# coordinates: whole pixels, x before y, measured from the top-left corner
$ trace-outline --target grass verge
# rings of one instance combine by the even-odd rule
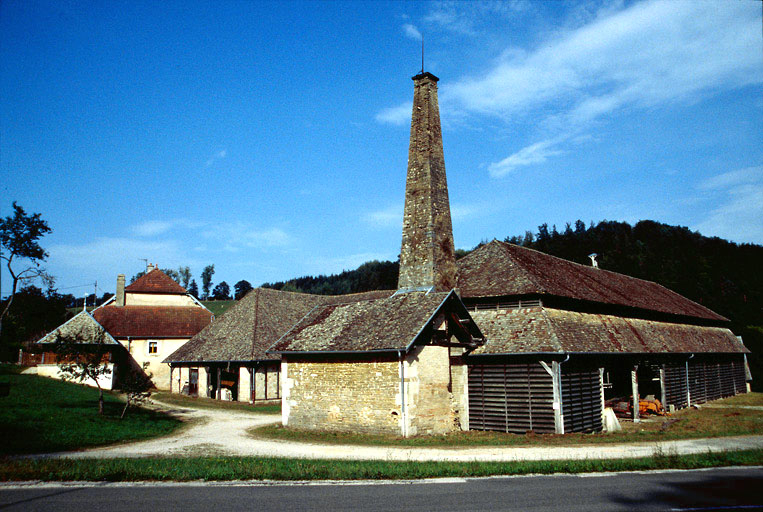
[[[151,397],[162,402],[176,406],[193,408],[210,409],[233,410],[253,413],[272,414],[281,414],[281,408],[280,403],[249,404],[248,402],[224,401],[200,397],[191,397],[162,391],[153,393]]]
[[[763,450],[734,451],[682,456],[664,455],[635,459],[560,461],[492,462],[471,462],[467,463],[404,461],[344,461],[240,457],[159,458],[137,459],[86,459],[0,460],[0,481],[190,481],[194,480],[217,481],[256,480],[355,480],[416,479],[446,477],[476,477],[500,475],[607,472],[665,469],[692,469],[727,466],[763,465]]]
[[[54,452],[156,437],[169,434],[181,425],[180,421],[165,414],[138,408],[130,409],[123,419],[119,419],[124,403],[117,394],[105,393],[104,415],[99,415],[97,411],[98,390],[89,387],[32,375],[17,374],[14,368],[0,368],[3,380],[9,379],[11,384],[9,396],[0,397],[0,455]]]
[[[637,443],[686,439],[763,434],[763,411],[739,408],[735,406],[763,405],[763,393],[752,393],[712,402],[725,408],[684,409],[666,417],[653,417],[640,423],[622,422],[623,431],[617,433],[579,434],[575,433],[562,435],[529,433],[525,434],[510,434],[499,432],[467,431],[440,436],[424,436],[405,438],[396,436],[374,435],[301,430],[275,425],[253,428],[248,432],[252,437],[312,443],[380,446],[391,446],[453,448],[476,446],[568,446],[576,445]]]

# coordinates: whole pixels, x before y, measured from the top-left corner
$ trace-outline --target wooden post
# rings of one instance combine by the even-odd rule
[[[217,386],[216,399],[221,400],[222,396],[221,389],[222,391],[221,380],[221,367],[217,366]]]
[[[661,399],[662,405],[664,410],[667,410],[666,388],[665,371],[665,367],[664,365],[660,367],[660,375],[661,395]]]
[[[639,409],[638,381],[637,376],[638,365],[634,365],[631,371],[632,392],[633,412],[633,419],[634,423],[640,422]]]
[[[280,389],[280,362],[276,367],[277,388],[276,391],[276,399],[280,399],[281,398]]]
[[[686,380],[686,388],[687,408],[691,406],[690,382],[689,375],[689,366],[688,359],[685,364]]]
[[[174,366],[172,365],[170,365],[170,378],[169,376],[170,382],[170,393],[174,392],[173,391],[173,378]]]

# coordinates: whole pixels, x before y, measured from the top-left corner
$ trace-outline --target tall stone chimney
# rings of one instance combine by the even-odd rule
[[[115,301],[117,306],[121,307],[125,305],[125,275],[120,273],[117,277],[116,294]]]
[[[414,95],[407,174],[398,291],[425,290],[448,291],[456,286],[456,265],[440,122],[437,89],[438,78],[431,73],[423,72],[413,77]]]

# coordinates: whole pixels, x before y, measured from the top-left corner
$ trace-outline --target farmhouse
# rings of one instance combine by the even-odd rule
[[[217,365],[216,375],[207,380],[219,384],[223,369],[251,383],[258,364],[274,368],[280,358],[279,382],[283,424],[300,428],[391,434],[406,436],[472,429],[514,432],[591,432],[601,430],[605,399],[620,397],[631,401],[634,420],[639,420],[639,398],[651,395],[675,409],[746,391],[745,348],[729,329],[729,320],[657,284],[549,256],[533,250],[496,241],[484,245],[457,262],[455,258],[435,75],[423,72],[415,77],[398,289],[381,297],[314,297],[258,289],[236,306],[234,317],[213,324],[165,361],[174,366]],[[258,397],[251,384],[243,396]]]
[[[49,342],[58,334],[72,336],[84,341],[93,339],[94,325],[118,345],[111,355],[111,362],[115,367],[112,373],[113,385],[118,385],[119,376],[128,371],[143,371],[151,374],[155,386],[160,389],[169,389],[170,370],[161,360],[186,343],[212,320],[212,313],[171,278],[153,265],[149,265],[145,274],[129,285],[125,287],[125,276],[121,274],[117,277],[116,295],[90,313],[82,312],[38,342],[44,348],[43,340]],[[56,375],[55,355],[49,350],[44,350],[43,365],[38,365],[38,373]]]

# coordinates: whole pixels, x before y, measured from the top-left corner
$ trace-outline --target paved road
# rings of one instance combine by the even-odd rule
[[[463,462],[468,461],[497,461],[603,459],[645,457],[656,454],[674,454],[678,455],[763,448],[763,435],[641,443],[589,445],[556,447],[493,447],[425,448],[383,447],[305,443],[251,438],[246,432],[253,427],[280,422],[280,416],[222,410],[185,407],[170,409],[177,416],[194,421],[190,426],[166,437],[93,449],[35,456],[57,458],[104,458],[127,457],[216,455],[358,460],[419,460]]]
[[[12,511],[54,510],[60,512],[156,510],[173,511],[247,510],[289,512],[313,510],[350,511],[478,511],[518,510],[525,511],[616,511],[763,510],[763,467],[685,471],[626,473],[600,475],[504,477],[375,483],[340,483],[294,484],[272,483],[210,484],[60,484],[24,487],[0,485],[0,509]]]

